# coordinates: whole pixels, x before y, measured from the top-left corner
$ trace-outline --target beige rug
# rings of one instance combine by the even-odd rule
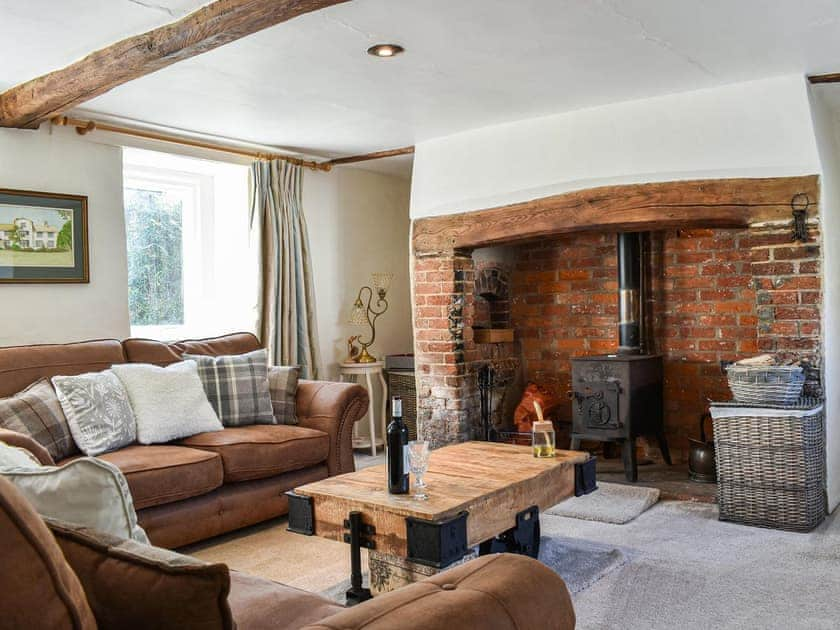
[[[211,562],[222,562],[234,569],[312,592],[321,592],[329,589],[348,577],[350,569],[349,545],[313,536],[305,536],[286,531],[287,523],[286,518],[277,519],[183,548],[178,551]],[[366,570],[367,564],[366,550],[362,549],[362,565]]]

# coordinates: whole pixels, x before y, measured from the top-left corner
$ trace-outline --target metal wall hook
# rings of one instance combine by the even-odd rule
[[[810,205],[810,199],[806,193],[797,193],[791,200],[791,204],[793,219],[793,227],[792,240],[799,242],[808,242],[807,217],[807,210]]]

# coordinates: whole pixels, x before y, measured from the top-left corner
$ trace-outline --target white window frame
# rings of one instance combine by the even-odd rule
[[[131,336],[146,337],[164,340],[174,340],[186,337],[199,315],[196,311],[196,305],[205,302],[214,292],[211,272],[213,264],[214,196],[212,176],[208,175],[162,168],[128,165],[124,171],[124,189],[164,190],[178,194],[182,201],[182,280],[184,312],[183,324],[163,325],[131,325]]]

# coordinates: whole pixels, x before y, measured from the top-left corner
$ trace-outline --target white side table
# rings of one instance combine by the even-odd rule
[[[370,433],[370,440],[356,435],[356,428],[354,424],[353,448],[371,448],[371,455],[376,455],[377,446],[384,446],[386,427],[387,393],[387,386],[384,376],[384,365],[382,361],[370,363],[340,362],[340,380],[345,381],[347,376],[354,381],[360,376],[364,376],[369,396],[368,418]],[[376,437],[376,421],[374,403],[373,374],[377,376],[381,387],[382,398],[380,418],[381,428],[381,437]]]

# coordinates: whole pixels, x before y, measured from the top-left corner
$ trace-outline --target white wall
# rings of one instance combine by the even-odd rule
[[[821,190],[821,211],[823,238],[824,303],[823,310],[826,407],[827,469],[829,506],[832,511],[840,502],[840,252],[837,247],[840,237],[840,111],[831,111],[820,91],[837,87],[826,88],[813,87],[811,92],[815,134],[822,163]]]
[[[346,338],[363,333],[367,339],[367,329],[349,324],[352,305],[362,285],[371,286],[371,272],[392,272],[394,276],[388,296],[389,310],[377,320],[377,339],[369,350],[377,359],[389,354],[413,352],[413,346],[409,270],[409,180],[347,167],[339,167],[329,172],[305,171],[303,190],[303,208],[306,216],[312,255],[318,326],[324,372],[319,378],[333,380],[338,378],[338,363],[346,357]],[[378,415],[381,403],[380,387],[374,378],[374,405]],[[358,425],[359,436],[370,436],[366,419]]]
[[[409,180],[347,167],[340,167],[328,172],[307,171],[304,175],[303,206],[307,221],[313,261],[313,268],[322,361],[326,371],[322,378],[335,378],[338,373],[338,362],[346,356],[346,340],[349,336],[367,332],[362,328],[347,323],[360,286],[369,285],[371,272],[393,272],[394,278],[388,296],[389,310],[377,320],[377,339],[369,351],[378,358],[388,354],[411,352],[413,347],[409,271]]]
[[[793,175],[818,173],[820,165],[814,140],[805,79],[799,75],[759,81],[616,104],[474,130],[417,144],[412,185],[411,214],[413,218],[487,208],[600,185],[712,177]]]
[[[0,188],[18,189],[84,195],[88,196],[88,211],[90,258],[90,284],[52,285],[0,285],[0,345],[64,342],[93,338],[128,336],[127,272],[124,229],[121,149],[82,141],[71,130],[61,129],[51,133],[48,125],[38,132],[0,129]]]

